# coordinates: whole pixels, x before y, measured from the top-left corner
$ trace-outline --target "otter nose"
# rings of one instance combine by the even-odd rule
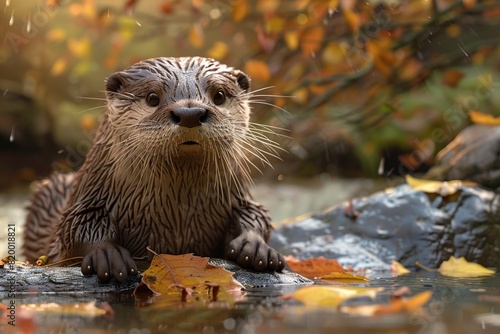
[[[207,117],[207,113],[206,109],[200,108],[186,108],[177,108],[173,109],[172,114],[172,121],[177,125],[186,127],[190,128],[198,126],[205,122]]]

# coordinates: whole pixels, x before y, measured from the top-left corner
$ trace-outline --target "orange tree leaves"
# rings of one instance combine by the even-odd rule
[[[162,254],[159,256],[155,256],[149,268],[143,274],[142,282],[148,286],[153,292],[164,294],[178,293],[177,286],[183,286],[194,290],[201,291],[207,287],[207,284],[218,284],[227,291],[234,290],[241,290],[242,285],[233,279],[232,274],[234,273],[228,271],[221,267],[213,266],[208,263],[209,258],[194,256],[193,254],[175,255],[170,255]]]

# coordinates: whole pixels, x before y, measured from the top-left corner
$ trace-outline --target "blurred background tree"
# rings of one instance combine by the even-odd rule
[[[343,177],[393,175],[423,171],[429,166],[436,151],[448,143],[469,122],[467,111],[478,110],[495,115],[500,113],[499,81],[500,1],[450,0],[370,0],[364,1],[342,0],[141,0],[47,0],[27,1],[5,0],[0,22],[3,45],[0,49],[0,186],[7,186],[22,180],[32,180],[47,174],[51,168],[64,169],[77,168],[89,147],[100,116],[104,110],[104,78],[142,59],[161,56],[208,56],[244,70],[252,77],[252,87],[257,96],[253,105],[254,120],[286,129],[285,136],[275,138],[290,153],[282,154],[283,162],[276,161],[273,176],[309,176],[321,173]]]

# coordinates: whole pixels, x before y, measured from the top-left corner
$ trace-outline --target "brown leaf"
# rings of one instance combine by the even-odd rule
[[[332,273],[325,275],[320,276],[319,278],[325,280],[333,280],[339,282],[360,283],[358,282],[363,281],[365,282],[370,281],[369,279],[363,276],[354,274],[353,273],[343,272],[332,272]]]
[[[300,260],[292,256],[286,256],[285,261],[292,271],[296,272],[308,278],[312,278],[330,274],[334,272],[343,273],[346,271],[335,259],[327,259],[323,257],[316,258],[303,260]]]
[[[192,254],[176,255],[171,255],[161,254],[161,259],[157,256],[154,257],[150,266],[143,274],[142,281],[154,292],[163,294],[178,293],[177,289],[171,289],[177,285],[182,285],[188,287],[195,287],[199,290],[203,290],[208,282],[219,284],[228,291],[233,290],[241,290],[242,285],[233,279],[233,273],[228,271],[221,267],[213,266],[208,263],[209,258],[205,257],[199,257]],[[169,266],[167,267],[163,261]]]

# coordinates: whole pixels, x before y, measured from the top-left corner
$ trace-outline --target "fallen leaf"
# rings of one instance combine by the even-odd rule
[[[344,306],[340,308],[340,312],[356,315],[367,316],[371,316],[385,314],[392,314],[404,311],[411,313],[414,312],[428,302],[432,295],[432,291],[426,291],[407,299],[401,298],[395,298],[388,304],[363,305],[357,306]]]
[[[439,181],[419,179],[413,177],[409,175],[406,175],[406,183],[414,189],[418,191],[422,191],[428,193],[438,194],[442,196],[449,196],[454,194],[458,191],[462,189],[463,186],[477,186],[477,184],[473,182],[467,181],[458,180],[444,181]]]
[[[333,259],[327,259],[323,257],[315,258],[312,259],[300,260],[292,256],[285,256],[285,261],[292,271],[296,272],[305,277],[310,278],[318,277],[336,272],[340,273],[344,273],[346,270],[339,264],[337,260]]]
[[[441,265],[438,270],[442,275],[454,277],[473,277],[489,275],[494,275],[495,271],[486,268],[479,264],[475,263],[468,262],[464,257],[456,258],[452,256],[448,261],[444,261]]]
[[[308,307],[337,307],[344,301],[350,298],[363,296],[367,296],[374,299],[378,293],[384,290],[384,288],[380,287],[373,288],[357,287],[318,286],[307,286],[295,291],[291,296],[296,300],[301,302]]]
[[[389,292],[389,295],[394,298],[395,297],[401,297],[410,293],[410,288],[407,286],[402,286],[397,289],[391,292]]]
[[[195,287],[198,291],[206,288],[206,283],[216,283],[223,287],[228,291],[233,290],[241,290],[242,285],[232,278],[233,273],[221,267],[215,266],[208,263],[209,257],[199,257],[192,254],[176,255],[171,255],[161,254],[161,259],[157,256],[155,256],[149,268],[143,274],[142,280],[153,292],[163,294],[178,293],[178,289],[172,289],[176,285],[181,285],[192,288]]]
[[[353,282],[353,283],[361,281],[370,281],[369,279],[363,276],[354,274],[353,273],[343,272],[334,272],[329,274],[320,276],[319,278],[321,279],[328,280],[332,280],[344,282]]]
[[[391,263],[391,272],[398,276],[410,273],[410,271],[397,261],[393,260]]]
[[[469,110],[468,114],[472,122],[476,124],[493,125],[500,125],[500,117],[495,117],[489,114],[485,114],[474,110]]]

